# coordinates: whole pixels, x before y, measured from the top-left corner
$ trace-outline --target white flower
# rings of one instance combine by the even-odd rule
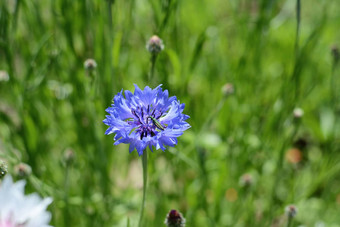
[[[51,218],[51,214],[46,210],[47,206],[52,202],[51,198],[42,199],[36,194],[32,194],[25,196],[24,189],[26,182],[23,180],[14,183],[10,175],[6,175],[6,176],[0,185],[0,227],[49,227],[48,223],[49,223]]]
[[[3,70],[0,70],[0,82],[3,81],[5,82],[9,80],[9,76],[7,72]]]
[[[304,114],[304,113],[303,109],[299,108],[295,108],[293,111],[293,114],[295,118],[301,118]]]

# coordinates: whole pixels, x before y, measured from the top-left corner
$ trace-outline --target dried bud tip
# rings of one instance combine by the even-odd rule
[[[24,163],[20,163],[14,167],[14,171],[17,176],[21,178],[25,178],[29,176],[30,174],[31,176],[32,171],[31,167],[28,165]]]
[[[9,80],[9,75],[6,71],[2,70],[0,70],[0,82],[3,81],[5,82]]]
[[[84,68],[87,70],[92,70],[96,68],[97,66],[97,64],[95,60],[93,59],[87,59],[84,63]]]
[[[222,89],[222,93],[224,96],[228,96],[233,94],[234,92],[234,88],[233,84],[229,83],[225,83],[227,84],[223,85]]]
[[[289,205],[285,208],[285,212],[287,216],[291,218],[296,216],[298,211],[298,210],[295,205]]]
[[[167,216],[164,223],[169,227],[184,227],[185,225],[185,218],[183,218],[182,214],[176,210],[171,210],[167,215]]]
[[[4,161],[0,160],[0,179],[4,177],[7,173],[8,172],[7,167],[7,165]]]
[[[245,173],[247,174],[243,174],[240,179],[240,185],[243,187],[250,187],[252,184],[253,186],[254,180],[251,174]]]
[[[151,37],[148,42],[146,46],[147,50],[151,53],[153,54],[157,54],[163,50],[164,48],[164,46],[163,41],[157,36],[155,35]]]
[[[66,162],[67,163],[69,164],[73,162],[75,158],[75,154],[73,150],[71,149],[66,149],[64,153],[64,158]]]
[[[293,114],[295,118],[300,118],[304,115],[304,111],[300,108],[296,108],[293,110]]]

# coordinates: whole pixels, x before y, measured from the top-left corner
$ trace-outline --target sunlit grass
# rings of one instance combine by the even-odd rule
[[[337,1],[301,1],[301,21],[297,40],[296,1],[223,1],[219,0],[205,1],[152,0],[148,1],[69,1],[65,0],[45,1],[23,1],[5,0],[0,2],[0,69],[8,73],[10,80],[0,80],[0,158],[7,163],[8,173],[17,178],[15,169],[20,162],[27,163],[33,171],[27,179],[26,190],[54,198],[49,208],[53,216],[51,226],[128,226],[137,226],[142,198],[143,181],[141,160],[136,151],[129,154],[127,145],[113,146],[112,137],[105,136],[105,108],[111,105],[113,96],[122,90],[134,90],[134,83],[141,87],[148,85],[154,87],[159,84],[186,105],[184,113],[190,116],[189,122],[192,127],[179,138],[178,145],[164,152],[158,151],[149,154],[147,202],[144,214],[145,226],[162,226],[167,213],[172,209],[179,210],[186,219],[187,226],[286,226],[288,219],[285,215],[285,206],[295,204],[298,209],[291,226],[316,226],[317,222],[329,226],[339,226],[340,174],[339,78],[340,68],[330,48],[340,46],[340,7]],[[157,57],[150,83],[150,54],[146,49],[146,43],[154,33],[163,40],[165,48]],[[233,84],[234,93],[225,98],[221,88],[227,83]],[[83,67],[86,59],[94,59],[98,65],[90,70]],[[298,119],[293,115],[294,108],[301,108],[305,113]],[[241,180],[246,173],[253,181],[247,187]],[[69,162],[70,150],[74,156]]]

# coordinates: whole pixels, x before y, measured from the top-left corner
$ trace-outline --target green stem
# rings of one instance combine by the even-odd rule
[[[282,171],[281,171],[283,166],[284,160],[285,149],[287,148],[287,144],[291,144],[295,137],[298,131],[300,124],[301,119],[296,119],[297,121],[293,132],[291,136],[285,141],[284,141],[280,150],[279,157],[277,162],[277,166],[275,174],[275,178],[271,193],[271,197],[269,209],[269,218],[272,218],[274,210],[274,204],[277,188],[279,187],[279,183],[282,178]]]
[[[155,64],[157,56],[157,54],[152,54],[151,57],[151,61],[150,59],[151,63],[151,67],[148,77],[148,83],[150,84],[154,77],[154,72]]]
[[[296,18],[297,22],[296,33],[295,48],[296,54],[297,52],[299,47],[299,43],[300,29],[301,13],[301,1],[299,0],[297,0],[296,9]]]
[[[226,99],[225,95],[216,106],[213,111],[211,111],[209,115],[206,119],[198,134],[199,135],[200,135],[205,131],[207,130],[211,123],[214,118],[215,118],[222,108],[226,100]]]
[[[225,95],[216,106],[213,111],[211,111],[209,115],[206,119],[201,128],[197,134],[197,139],[195,140],[194,147],[195,148],[199,163],[199,165],[198,165],[201,169],[202,182],[203,182],[202,186],[201,191],[203,194],[205,192],[209,183],[208,180],[208,176],[206,168],[205,169],[206,158],[204,150],[199,144],[199,140],[202,135],[209,127],[214,118],[215,118],[222,108],[226,100],[226,99]],[[198,197],[198,200],[202,202],[201,203],[200,205],[204,210],[208,216],[207,223],[208,221],[208,226],[215,226],[215,224],[214,220],[209,213],[207,203],[205,197]]]
[[[86,94],[88,94],[91,100],[91,104],[97,97],[98,95],[98,81],[95,69],[86,69],[85,74],[85,81],[87,81],[86,88]]]
[[[300,30],[301,12],[301,1],[299,0],[297,0],[296,7],[296,16],[297,24],[296,29],[295,46],[295,67],[294,72],[296,69],[297,65],[300,60],[299,59],[299,44]],[[299,82],[300,84],[299,77],[300,75],[294,73],[295,85],[295,99],[296,101],[298,97],[299,87]]]
[[[338,64],[339,59],[336,59],[339,57],[335,56],[333,60],[332,69],[331,78],[330,83],[331,81],[330,88],[331,86],[330,92],[331,90],[331,97],[332,105],[335,106],[336,106],[337,100],[337,90],[336,75],[336,71]]]
[[[64,222],[65,226],[69,226],[70,217],[69,212],[69,203],[68,199],[69,189],[69,171],[70,165],[67,160],[65,169],[64,186],[64,200],[65,204],[64,215]]]
[[[287,225],[285,226],[290,227],[291,227],[293,223],[293,218],[289,216],[288,219]]]
[[[145,150],[142,156],[143,175],[143,197],[141,210],[139,222],[138,226],[141,227],[142,225],[143,218],[145,205],[146,198],[147,180],[147,150]]]
[[[116,0],[107,0],[108,6],[108,15],[109,33],[109,68],[110,82],[109,82],[112,86],[113,90],[115,90],[116,86],[116,82],[117,82],[114,77],[114,70],[112,62],[113,62],[113,41],[114,37],[113,24],[113,19],[112,6],[114,5],[115,1]]]

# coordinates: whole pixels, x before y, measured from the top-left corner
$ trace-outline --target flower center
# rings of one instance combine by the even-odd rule
[[[144,137],[151,136],[151,137],[155,136],[158,131],[156,130],[163,130],[166,128],[159,121],[160,117],[164,114],[160,108],[159,110],[153,109],[152,105],[148,105],[147,108],[143,107],[138,107],[135,109],[131,109],[131,113],[134,115],[133,120],[131,123],[136,129],[136,131],[140,136],[141,141]]]

